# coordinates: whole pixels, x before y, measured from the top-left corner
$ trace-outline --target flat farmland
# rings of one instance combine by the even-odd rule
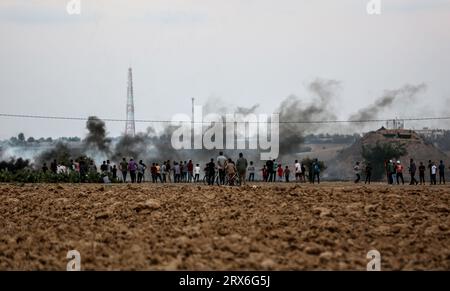
[[[112,185],[90,184],[0,184],[0,270],[66,270],[68,250],[77,250],[81,255],[81,270],[365,270],[369,259],[365,258],[370,249],[381,252],[381,270],[450,270],[450,188],[446,186],[390,186],[383,184],[361,185],[328,182],[317,185],[288,183],[255,183],[240,187],[224,187],[189,184],[120,184]]]

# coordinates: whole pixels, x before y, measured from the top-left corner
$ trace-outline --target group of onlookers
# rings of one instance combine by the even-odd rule
[[[413,159],[410,159],[408,170],[410,177],[410,185],[425,184],[425,173],[427,168],[429,172],[429,180],[430,184],[435,185],[437,184],[437,176],[439,176],[439,184],[445,184],[445,165],[442,159],[438,165],[429,159],[427,167],[421,162],[420,162],[418,167]],[[405,168],[399,160],[392,159],[385,161],[385,169],[387,181],[388,184],[404,184],[405,180],[403,175]],[[371,183],[372,169],[371,163],[367,163],[364,170],[365,176],[365,183]],[[357,183],[361,180],[361,169],[360,162],[356,162],[354,169],[356,178],[354,182]],[[419,175],[419,180],[416,179],[417,171]]]

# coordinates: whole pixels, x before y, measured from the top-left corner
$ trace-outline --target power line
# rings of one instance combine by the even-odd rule
[[[448,117],[425,117],[403,118],[377,119],[353,120],[310,120],[288,121],[279,121],[280,124],[326,124],[349,123],[365,123],[384,122],[393,120],[414,121],[423,121],[450,120],[450,116]],[[39,119],[62,120],[86,121],[89,119],[85,117],[52,116],[46,115],[13,114],[0,113],[0,117],[18,118]],[[156,120],[136,119],[135,122],[144,123],[182,123],[211,124],[211,122],[205,121],[200,121],[172,120]],[[126,119],[110,118],[99,118],[100,120],[108,122],[126,122]],[[263,122],[241,121],[237,121],[229,122],[225,121],[221,123],[261,123]]]

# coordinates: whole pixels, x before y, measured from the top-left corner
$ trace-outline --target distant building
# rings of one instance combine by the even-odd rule
[[[431,129],[427,127],[422,128],[424,129],[419,130],[415,130],[418,134],[426,138],[436,138],[444,135],[445,134],[445,130],[441,129]]]

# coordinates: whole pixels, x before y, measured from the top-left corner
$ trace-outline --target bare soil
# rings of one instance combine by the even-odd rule
[[[194,185],[155,185],[151,184],[131,185],[30,184],[22,185],[0,184],[0,270],[66,270],[68,250],[78,250],[81,255],[81,266],[84,270],[366,270],[368,251],[375,249],[380,252],[382,270],[450,270],[450,188],[446,186],[390,186],[382,184],[367,186],[348,183],[324,183],[320,185],[275,183],[271,184],[256,183],[240,188]]]

